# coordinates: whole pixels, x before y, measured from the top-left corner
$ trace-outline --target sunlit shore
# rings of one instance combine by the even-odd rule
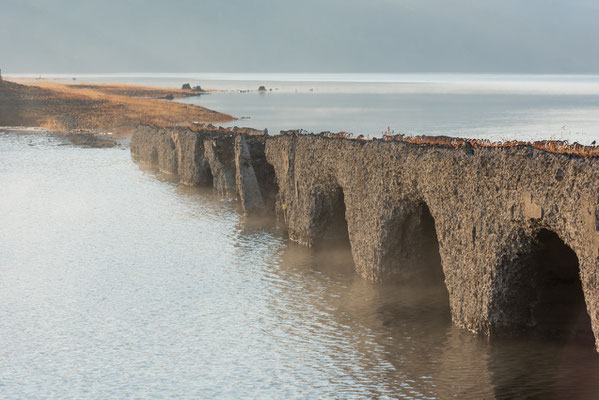
[[[198,94],[192,90],[174,89],[163,89],[132,85],[96,84],[67,84],[43,81],[25,82],[16,83],[3,80],[0,84],[0,126],[40,127],[48,129],[66,131],[110,132],[121,135],[129,135],[133,128],[141,123],[162,126],[190,124],[194,122],[212,123],[233,121],[234,117],[198,106],[168,101],[169,99],[187,97]]]

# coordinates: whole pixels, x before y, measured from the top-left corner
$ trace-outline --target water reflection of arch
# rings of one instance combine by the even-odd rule
[[[358,382],[368,390],[368,396],[391,396],[415,394],[430,395],[438,394],[436,369],[445,344],[446,330],[451,327],[447,291],[443,285],[410,284],[402,285],[395,283],[374,284],[354,273],[351,254],[346,247],[330,248],[315,250],[291,243],[282,250],[278,267],[278,282],[288,288],[276,292],[283,296],[290,296],[298,287],[301,292],[301,299],[288,299],[285,303],[301,309],[309,327],[315,329],[306,333],[315,341],[320,337],[326,340],[320,350],[329,353],[343,377],[337,376],[331,379],[343,379]],[[309,302],[308,309],[304,308],[307,298]],[[278,298],[275,303],[279,304],[282,300]]]

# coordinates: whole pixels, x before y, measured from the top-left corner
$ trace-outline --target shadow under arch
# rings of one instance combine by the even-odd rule
[[[156,148],[152,148],[150,155],[150,164],[158,166],[159,162],[159,158],[157,149]]]
[[[253,164],[259,188],[266,210],[270,213],[274,214],[279,194],[279,187],[275,171],[274,166],[267,161],[265,157],[262,157],[252,162]]]
[[[537,230],[513,262],[504,265],[498,283],[502,283],[500,301],[495,305],[495,309],[504,316],[503,326],[499,327],[498,331],[518,332],[538,335],[559,340],[565,340],[594,345],[594,338],[591,326],[591,320],[587,310],[580,276],[578,255],[554,232],[545,228]]]
[[[445,288],[445,279],[440,257],[439,246],[434,219],[428,206],[423,200],[398,211],[394,220],[393,229],[389,232],[388,249],[384,258],[386,273],[390,279],[402,281],[416,280],[426,283],[443,285]]]
[[[196,186],[214,189],[214,177],[212,171],[208,162],[203,162],[198,167],[198,177],[195,183]]]
[[[314,248],[321,248],[327,246],[347,248],[351,248],[349,237],[348,225],[346,217],[346,202],[343,188],[336,182],[326,190],[322,192],[315,197],[314,233]]]
[[[276,213],[276,206],[279,194],[279,187],[275,170],[274,165],[269,162],[266,156],[266,142],[262,136],[254,137],[250,135],[245,137],[250,155],[252,168],[253,168],[266,211],[273,215]]]

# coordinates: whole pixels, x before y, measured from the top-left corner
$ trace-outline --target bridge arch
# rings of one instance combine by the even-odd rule
[[[150,163],[153,165],[158,166],[159,160],[158,151],[155,147],[153,148],[152,149],[150,155]]]
[[[408,280],[413,279],[428,281],[444,282],[444,277],[439,249],[439,244],[436,231],[435,220],[426,202],[421,200],[401,205],[395,210],[389,224],[389,229],[385,246],[388,250],[384,252],[383,261],[385,274],[394,279]]]
[[[316,246],[327,245],[350,246],[349,237],[349,230],[347,221],[346,210],[347,210],[345,193],[342,187],[336,180],[332,180],[315,193],[314,200],[313,231],[313,244]]]
[[[491,319],[496,323],[494,330],[502,331],[531,333],[558,339],[574,340],[586,343],[594,343],[591,320],[587,309],[580,276],[580,264],[578,256],[560,237],[556,232],[546,227],[533,229],[532,233],[526,236],[516,256],[511,260],[506,261],[497,272],[495,279],[496,294],[490,310],[496,317]]]
[[[214,188],[214,177],[211,169],[209,164],[207,162],[203,162],[202,165],[203,168],[199,169],[199,177],[197,185],[200,186],[205,187],[209,187]]]
[[[253,159],[253,166],[256,176],[259,188],[267,213],[277,214],[277,203],[280,203],[279,198],[280,194],[279,183],[275,171],[274,165],[267,160],[265,156],[256,156],[252,155]]]

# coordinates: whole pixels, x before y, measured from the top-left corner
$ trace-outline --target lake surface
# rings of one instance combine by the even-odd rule
[[[133,162],[127,148],[79,149],[45,133],[2,132],[0,142],[0,398],[258,398],[262,399],[323,398],[479,399],[484,398],[595,398],[599,390],[599,358],[592,347],[521,338],[490,341],[452,326],[444,285],[375,285],[354,274],[351,256],[346,248],[316,252],[288,242],[282,229],[272,222],[245,220],[237,211],[235,203],[219,199],[210,190],[190,189]]]
[[[232,122],[228,126],[248,126],[258,129],[267,128],[270,134],[276,134],[282,130],[303,129],[314,132],[327,131],[344,131],[373,137],[382,135],[388,128],[396,133],[456,136],[489,139],[495,141],[557,139],[588,144],[599,139],[599,76],[594,75],[390,74],[285,74],[281,73],[227,74],[164,74],[50,75],[43,75],[48,79],[71,83],[74,76],[78,82],[107,83],[126,83],[179,89],[184,82],[220,91],[199,97],[186,98],[183,102],[199,105],[245,119]],[[257,88],[263,85],[272,91],[258,93]]]

